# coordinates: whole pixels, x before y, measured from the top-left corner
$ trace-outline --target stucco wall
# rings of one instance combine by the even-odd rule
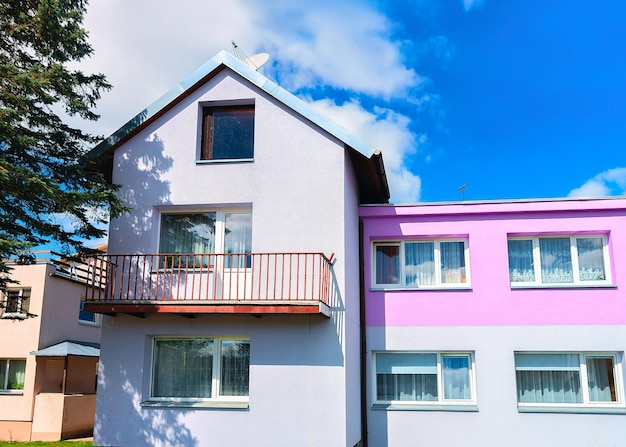
[[[348,409],[358,408],[359,397],[353,384],[346,390],[348,379],[354,380],[356,357],[351,353],[349,373],[346,368],[346,343],[351,344],[350,353],[356,347],[358,315],[346,321],[346,305],[358,310],[357,270],[350,266],[348,276],[354,284],[346,295],[346,265],[355,261],[358,250],[356,219],[344,220],[346,209],[356,212],[354,179],[346,180],[352,169],[340,143],[225,70],[115,151],[114,182],[124,185],[121,194],[134,211],[111,223],[109,253],[152,253],[158,251],[158,224],[160,211],[211,209],[215,207],[246,207],[252,209],[252,252],[321,252],[336,259],[333,269],[334,291],[330,319],[321,316],[247,317],[209,316],[186,320],[176,317],[149,316],[145,321],[126,317],[107,318],[104,328],[97,413],[96,442],[105,445],[150,445],[152,437],[167,429],[165,425],[154,427],[150,422],[160,417],[182,428],[176,440],[180,445],[189,445],[194,439],[204,446],[210,438],[213,445],[247,445],[264,438],[273,445],[354,445],[360,438],[360,424],[352,420],[347,424]],[[152,335],[180,334],[249,336],[251,341],[250,406],[248,410],[147,409],[137,406],[147,393],[149,356],[146,352],[146,342]],[[195,163],[199,141],[200,105],[214,100],[253,100],[255,105],[254,162],[214,163]],[[133,407],[123,404],[130,399]]]

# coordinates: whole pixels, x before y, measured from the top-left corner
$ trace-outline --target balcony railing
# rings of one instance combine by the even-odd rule
[[[85,309],[100,312],[143,312],[218,313],[222,312],[239,313],[308,313],[297,307],[310,306],[320,309],[329,307],[331,292],[331,259],[320,253],[247,253],[243,254],[135,254],[94,256],[89,262],[90,276],[87,287]]]

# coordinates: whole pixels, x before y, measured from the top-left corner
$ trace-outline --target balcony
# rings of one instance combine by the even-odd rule
[[[173,313],[191,317],[195,314],[314,314],[330,315],[330,299],[332,291],[331,269],[333,256],[327,258],[323,253],[247,253],[243,254],[143,254],[101,255],[90,258],[87,262],[89,272],[86,291],[84,310],[111,315],[122,313],[144,316],[148,313]]]

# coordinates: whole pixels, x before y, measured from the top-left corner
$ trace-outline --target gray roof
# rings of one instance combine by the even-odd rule
[[[96,343],[92,343],[77,341],[66,341],[59,343],[37,351],[33,351],[29,354],[37,356],[58,357],[64,357],[70,355],[92,357],[99,357],[100,353],[100,345]]]

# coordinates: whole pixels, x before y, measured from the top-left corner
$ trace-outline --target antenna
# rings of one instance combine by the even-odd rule
[[[464,201],[466,200],[465,195],[465,189],[468,185],[469,184],[464,184],[457,188],[457,190],[461,191],[462,195],[462,200]]]
[[[258,53],[253,55],[249,57],[239,48],[235,42],[231,40],[235,57],[244,63],[251,68],[257,71],[267,63],[270,57],[268,53]]]

